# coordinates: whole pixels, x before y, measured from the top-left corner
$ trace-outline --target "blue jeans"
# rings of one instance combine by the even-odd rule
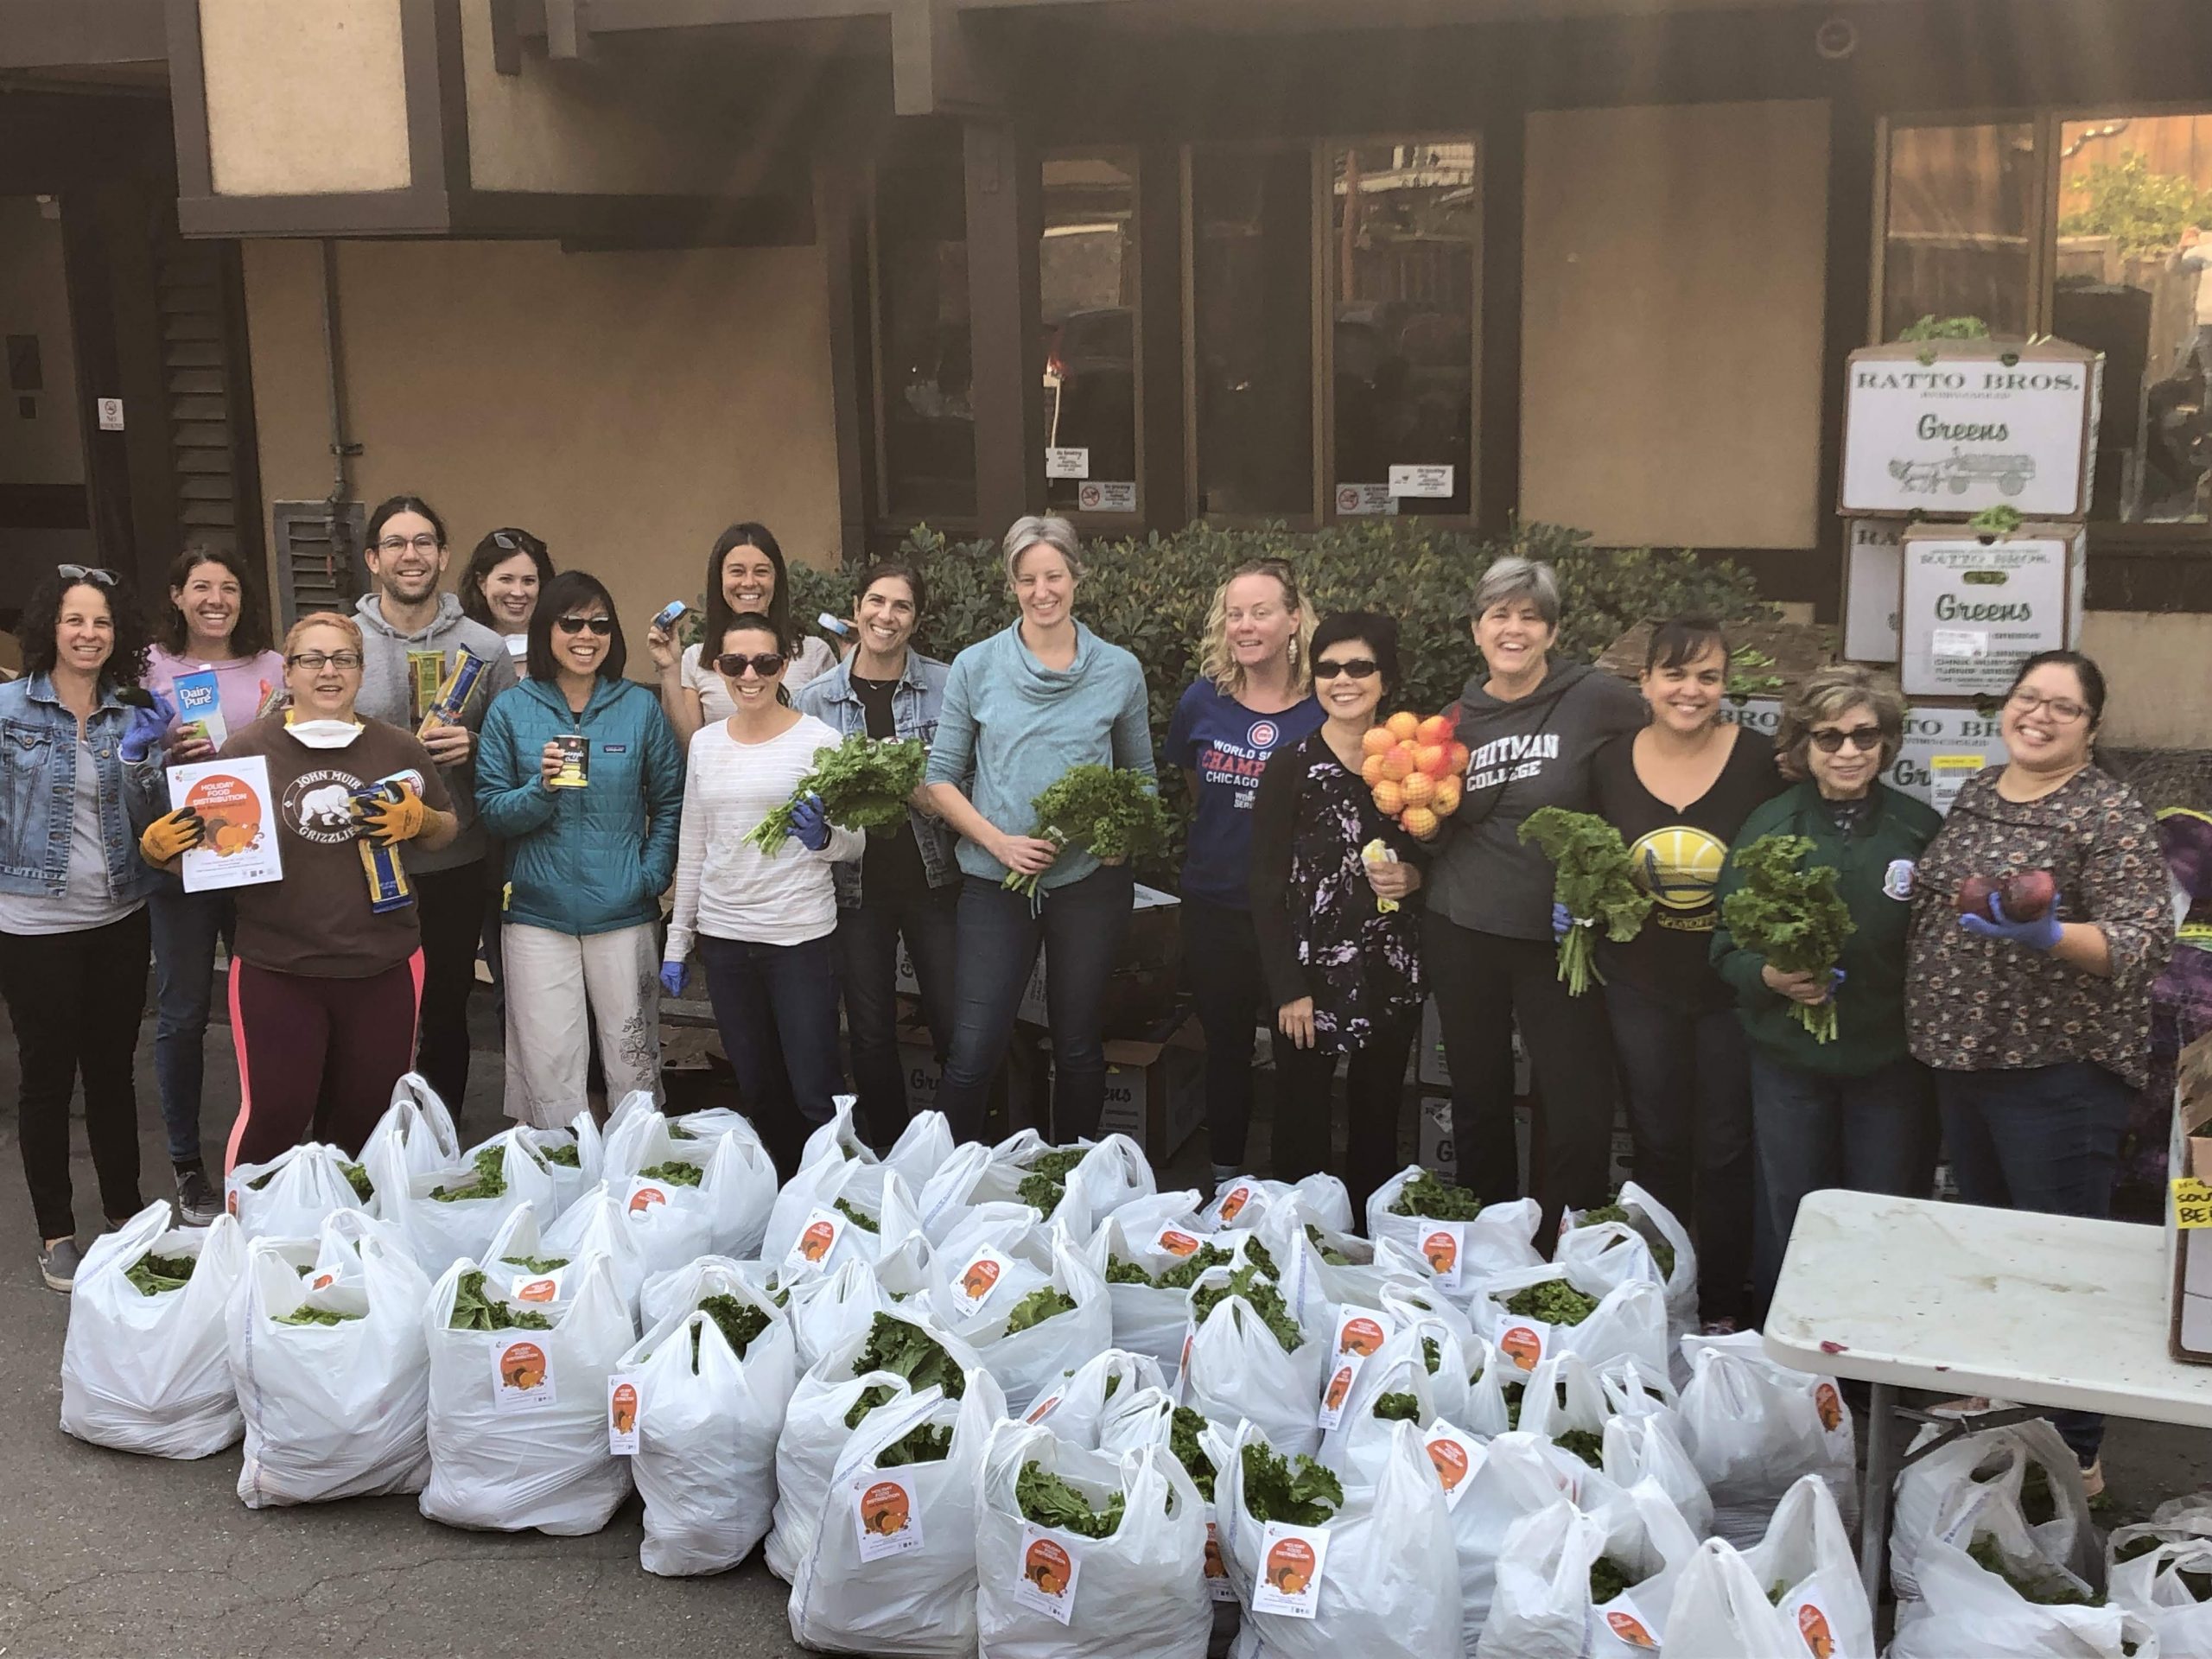
[[[905,1075],[899,1056],[896,980],[898,945],[903,938],[913,966],[925,1021],[941,1063],[948,1051],[953,1029],[957,886],[925,888],[901,899],[865,897],[860,907],[839,910],[835,937],[855,1085],[866,1136],[880,1151],[888,1150],[909,1120]]]
[[[734,1071],[742,1102],[785,1179],[795,1171],[799,1150],[809,1127],[830,1121],[843,1083],[837,1046],[837,986],[831,934],[790,946],[702,936],[697,939],[715,1021]]]
[[[1762,1262],[1758,1300],[1762,1307],[1771,1296],[1781,1251],[1790,1234],[1800,1202],[1812,1192],[1837,1188],[1897,1196],[1927,1198],[1932,1186],[1934,1118],[1930,1074],[1917,1062],[1904,1057],[1864,1077],[1840,1077],[1803,1071],[1751,1050],[1750,1067],[1756,1146],[1776,1248],[1774,1261]]]
[[[171,877],[149,900],[156,999],[155,1067],[161,1108],[172,1163],[181,1166],[202,1161],[200,1131],[205,1036],[212,1003],[214,952],[219,938],[228,939],[236,932],[233,895],[221,892],[188,893]]]
[[[2080,1061],[2012,1070],[1936,1072],[1946,1147],[1964,1202],[2050,1214],[2107,1218],[2121,1141],[2127,1127],[2133,1091],[2122,1079],[2093,1063]],[[2105,1421],[2100,1414],[2054,1410],[2048,1414],[2069,1447],[2086,1465],[2098,1456]]]
[[[1101,868],[1077,881],[1042,893],[1039,903],[984,878],[965,877],[958,902],[957,1008],[951,1044],[938,1098],[957,1140],[971,1141],[982,1135],[990,1083],[1007,1050],[1022,993],[1041,945],[1047,950],[1046,1001],[1055,1063],[1052,1139],[1063,1142],[1095,1135],[1103,1109],[1106,1071],[1101,1031],[1103,995],[1127,935],[1133,900],[1134,876],[1127,866]]]

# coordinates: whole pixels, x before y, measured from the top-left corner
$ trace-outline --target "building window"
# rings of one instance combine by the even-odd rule
[[[2036,313],[2031,270],[2038,181],[2033,124],[2022,123],[1897,127],[1891,132],[1882,274],[1882,339],[1892,340],[1923,316],[1982,318],[1996,334],[2026,334]]]
[[[1384,512],[1467,515],[1471,510],[1480,200],[1476,144],[1463,139],[1339,146],[1330,156],[1331,232],[1327,245],[1333,329],[1332,343],[1332,492],[1337,517]],[[1421,467],[1418,494],[1391,495],[1393,470]]]
[[[1039,260],[1048,461],[1046,499],[1055,512],[1138,512],[1139,416],[1137,179],[1133,155],[1048,156],[1043,163],[1043,232]]]
[[[933,148],[878,163],[872,224],[880,485],[879,511],[893,518],[972,518],[976,512],[975,425],[971,399],[970,327],[963,166],[958,150]]]

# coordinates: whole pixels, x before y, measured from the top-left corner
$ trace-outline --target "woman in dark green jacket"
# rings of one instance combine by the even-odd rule
[[[1929,1072],[1908,1054],[1903,995],[1915,863],[1942,823],[1936,811],[1879,781],[1901,743],[1905,703],[1890,677],[1847,664],[1821,670],[1808,677],[1786,705],[1776,745],[1780,766],[1796,785],[1751,812],[1736,839],[1738,849],[1766,835],[1802,836],[1815,844],[1810,862],[1834,868],[1855,928],[1841,951],[1840,981],[1781,972],[1733,939],[1723,916],[1713,936],[1712,961],[1733,989],[1751,1051],[1755,1136],[1776,1244],[1786,1242],[1802,1197],[1830,1186],[1902,1195],[1924,1194],[1931,1182],[1936,1119]],[[1834,998],[1838,1035],[1821,1045],[1792,1015],[1793,1002],[1815,1006]],[[1718,887],[1720,905],[1743,883],[1732,855]],[[1758,1301],[1768,1300],[1777,1263],[1765,1263]]]

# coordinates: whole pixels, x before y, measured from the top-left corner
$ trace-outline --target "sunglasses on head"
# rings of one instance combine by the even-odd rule
[[[742,653],[725,653],[716,658],[715,664],[720,673],[731,679],[741,678],[748,669],[762,679],[772,677],[781,672],[787,660],[783,653],[771,652],[748,655]]]
[[[1827,728],[1812,731],[1809,741],[1824,753],[1837,753],[1847,741],[1858,752],[1871,753],[1879,751],[1883,741],[1881,730],[1878,726],[1867,725],[1847,729]]]
[[[563,615],[556,619],[556,625],[563,633],[574,635],[588,630],[595,636],[603,638],[611,635],[613,626],[613,619],[603,615],[588,617],[572,615]]]
[[[534,551],[530,541],[518,532],[500,530],[492,532],[490,538],[495,546],[509,553],[531,553]]]
[[[73,563],[60,563],[56,567],[57,575],[64,583],[86,582],[104,588],[113,588],[120,582],[118,574],[111,569]]]
[[[1370,657],[1345,659],[1326,659],[1316,662],[1313,667],[1315,679],[1330,678],[1343,677],[1363,680],[1375,676],[1379,671],[1378,662]]]

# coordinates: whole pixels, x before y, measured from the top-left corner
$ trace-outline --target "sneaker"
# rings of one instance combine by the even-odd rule
[[[176,1179],[176,1204],[184,1226],[197,1227],[210,1225],[224,1211],[223,1196],[212,1184],[203,1167],[195,1164],[179,1170]]]
[[[41,1277],[48,1288],[61,1294],[69,1294],[73,1287],[74,1275],[82,1262],[82,1254],[73,1236],[41,1245],[39,1254],[39,1266]]]

